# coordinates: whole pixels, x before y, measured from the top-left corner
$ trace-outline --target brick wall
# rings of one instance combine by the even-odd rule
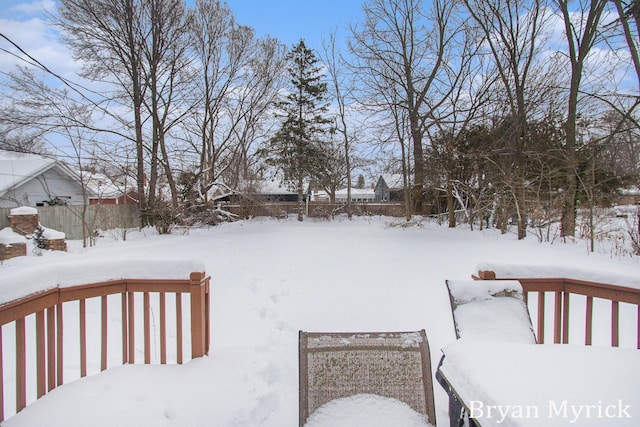
[[[65,239],[50,239],[52,240],[45,239],[44,242],[44,249],[51,250],[63,251],[67,252],[67,247]]]
[[[32,234],[37,228],[39,224],[39,215],[35,214],[36,215],[13,215],[9,216],[9,224],[14,232],[23,235]]]
[[[27,254],[26,243],[14,243],[9,245],[0,244],[0,262],[11,258],[22,256],[26,256]]]

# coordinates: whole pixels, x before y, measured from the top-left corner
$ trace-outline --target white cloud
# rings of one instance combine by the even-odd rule
[[[32,15],[41,13],[44,11],[50,12],[54,11],[55,7],[55,0],[39,0],[41,1],[27,2],[21,3],[7,9],[10,11],[19,12]]]
[[[43,7],[54,8],[55,4],[50,0],[45,0],[35,3],[25,3],[11,8],[11,10],[29,11],[34,12],[29,16],[16,16],[0,18],[0,32],[10,41],[0,38],[0,72],[5,73],[13,71],[17,65],[25,66],[29,64],[25,60],[31,62],[14,44],[54,72],[72,79],[79,67],[73,60],[71,52],[60,42],[58,30],[45,19],[43,12]],[[5,16],[10,15],[4,12]]]

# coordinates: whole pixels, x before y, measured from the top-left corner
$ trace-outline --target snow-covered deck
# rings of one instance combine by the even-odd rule
[[[552,344],[546,345],[468,341],[461,339],[445,347],[443,363],[439,369],[441,375],[452,388],[469,412],[469,416],[477,420],[482,427],[567,425],[594,426],[612,425],[619,426],[636,426],[640,415],[640,386],[640,356],[637,350],[629,349]]]

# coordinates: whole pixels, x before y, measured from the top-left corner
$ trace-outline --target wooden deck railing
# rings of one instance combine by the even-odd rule
[[[35,387],[37,399],[64,383],[64,326],[74,326],[79,336],[79,344],[72,347],[79,350],[79,376],[87,376],[87,299],[100,298],[99,332],[100,336],[100,371],[108,368],[108,329],[111,321],[120,321],[121,327],[115,333],[120,335],[122,349],[121,364],[136,364],[136,317],[135,308],[136,294],[142,294],[143,359],[146,365],[152,362],[152,335],[158,335],[158,330],[152,333],[151,316],[151,294],[158,294],[158,299],[152,302],[159,312],[159,360],[161,364],[167,363],[167,313],[166,294],[175,293],[175,325],[171,325],[176,335],[176,363],[184,362],[183,305],[183,294],[188,294],[190,303],[191,359],[208,354],[210,337],[209,314],[210,280],[203,272],[194,272],[186,280],[173,280],[125,279],[47,290],[0,306],[0,421],[5,419],[5,398],[3,361],[8,359],[2,347],[2,330],[4,325],[15,322],[15,390],[16,412],[21,411],[27,404],[27,387]],[[120,294],[119,319],[110,318],[108,296]],[[33,355],[27,355],[27,349],[35,347],[35,378],[27,378],[27,366]],[[64,308],[69,304],[78,303],[78,318],[70,319],[64,316]],[[31,319],[35,316],[35,333],[27,333],[27,316]],[[27,342],[34,337],[36,342]]]
[[[591,345],[593,337],[593,315],[594,299],[601,299],[610,301],[611,308],[610,312],[611,324],[610,342],[613,347],[619,346],[620,328],[620,303],[626,303],[636,306],[636,348],[640,350],[640,289],[568,278],[532,278],[496,277],[496,273],[492,271],[479,271],[475,279],[488,280],[498,280],[502,279],[517,280],[522,284],[525,300],[528,301],[529,295],[533,293],[537,293],[537,340],[540,344],[544,343],[545,331],[546,298],[548,293],[552,294],[554,299],[553,310],[553,331],[554,343],[569,343],[569,327],[571,315],[570,304],[571,296],[580,295],[586,297],[584,328],[584,345]]]

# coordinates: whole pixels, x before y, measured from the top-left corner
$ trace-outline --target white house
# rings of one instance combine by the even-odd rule
[[[374,189],[370,188],[365,188],[361,189],[355,188],[351,188],[351,202],[367,202],[375,200],[375,194]],[[347,189],[336,190],[335,197],[336,202],[347,202]]]
[[[8,207],[29,206],[33,207],[59,204],[74,205],[82,205],[85,201],[80,178],[77,173],[64,162],[51,158],[39,155],[19,153],[0,149],[0,207]],[[96,196],[91,189],[87,188],[85,192],[85,197]]]

